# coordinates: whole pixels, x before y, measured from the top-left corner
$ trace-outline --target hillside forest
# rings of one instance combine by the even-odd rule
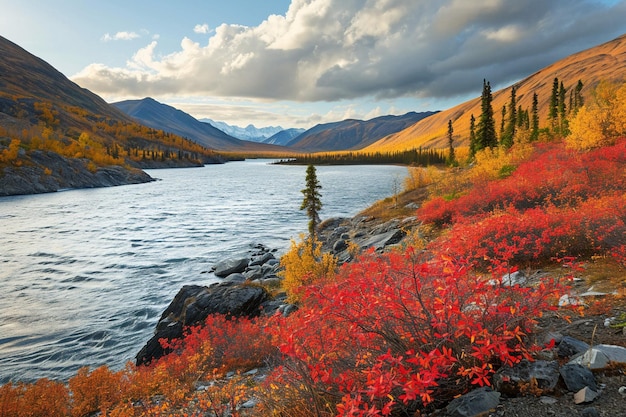
[[[300,308],[289,316],[232,319],[211,315],[203,326],[189,328],[185,339],[162,342],[174,352],[146,366],[129,365],[122,370],[84,368],[66,383],[42,379],[32,384],[18,383],[0,386],[0,416],[125,416],[246,416],[368,416],[413,415],[438,408],[475,386],[492,386],[492,377],[500,367],[534,359],[538,353],[551,348],[532,337],[538,320],[547,316],[569,317],[611,309],[610,302],[559,307],[557,300],[568,291],[573,276],[598,261],[623,275],[626,255],[626,84],[602,82],[590,89],[572,85],[568,90],[555,78],[549,119],[539,122],[535,108],[521,109],[515,105],[515,88],[497,126],[490,104],[490,85],[485,80],[482,97],[483,114],[477,115],[468,150],[449,148],[448,168],[412,169],[403,193],[422,191],[415,214],[422,224],[401,247],[382,253],[354,249],[354,260],[341,266],[309,240],[295,241],[282,259],[284,288],[266,288],[270,292],[286,291]],[[96,155],[103,164],[121,157],[144,158],[142,146],[131,146],[136,127],[99,123],[98,129],[125,136],[130,144],[117,152],[89,141],[94,132],[75,132],[76,137],[64,142],[50,137],[47,129],[56,122],[55,109],[37,105],[42,124],[18,135],[2,152],[3,163],[11,163],[21,148],[61,147],[58,151]],[[552,271],[531,286],[501,286],[502,277],[514,271],[540,269]],[[256,380],[244,374],[257,366],[268,370],[267,378]],[[158,132],[144,131],[167,144],[181,140]],[[239,406],[251,398],[257,399],[253,411]],[[621,301],[626,294],[620,286],[614,296]],[[188,153],[202,152],[187,142]],[[387,207],[385,216],[400,215]]]

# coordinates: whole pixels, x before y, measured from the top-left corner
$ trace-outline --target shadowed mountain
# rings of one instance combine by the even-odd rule
[[[291,152],[278,146],[242,140],[233,137],[207,123],[201,122],[185,112],[168,105],[159,102],[151,98],[146,98],[139,100],[128,100],[112,104],[137,121],[147,126],[182,136],[202,145],[218,151],[243,152]]]
[[[514,84],[516,88],[517,105],[530,110],[532,106],[532,97],[535,92],[538,96],[538,108],[540,127],[546,127],[553,80],[557,77],[567,90],[567,97],[580,79],[584,85],[583,96],[587,94],[601,81],[623,81],[626,73],[626,34],[611,41],[572,55],[558,61]],[[463,103],[425,119],[403,130],[386,137],[364,149],[369,152],[378,152],[401,151],[420,147],[429,148],[447,148],[447,132],[449,119],[453,122],[455,146],[467,146],[469,142],[469,128],[471,114],[478,120],[481,113],[481,99],[477,98]],[[501,108],[509,104],[511,87],[492,93],[492,104],[497,127],[501,120]],[[482,90],[482,80],[476,79],[477,94]]]
[[[278,132],[263,141],[265,143],[285,146],[295,138],[304,132],[305,132],[305,129],[299,128],[290,128]]]
[[[400,116],[387,115],[365,121],[352,119],[336,122],[316,125],[298,136],[286,145],[292,148],[304,152],[317,152],[351,150],[359,150],[392,133],[397,132],[425,118],[432,116],[435,112],[410,112]]]

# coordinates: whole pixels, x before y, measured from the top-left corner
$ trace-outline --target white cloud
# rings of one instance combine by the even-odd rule
[[[120,31],[111,36],[108,32],[100,39],[106,42],[110,41],[125,40],[125,41],[135,39],[140,37],[140,35],[135,32]]]
[[[194,33],[201,34],[207,34],[211,32],[211,31],[208,24],[204,23],[205,24],[199,24],[195,25],[194,30],[193,28]]]
[[[116,68],[92,64],[73,77],[74,82],[105,96],[132,96],[136,97],[172,95],[235,97],[270,100],[319,101],[353,100],[362,97],[389,98],[407,96],[428,98],[435,100],[478,92],[483,77],[489,79],[493,85],[525,76],[566,55],[608,40],[625,32],[626,0],[611,6],[591,0],[487,0],[480,2],[461,0],[444,0],[437,2],[422,0],[293,0],[285,15],[272,15],[256,27],[223,24],[213,30],[208,42],[204,46],[184,37],[177,51],[162,54],[156,39],[136,52],[125,67]],[[120,32],[106,39],[130,39],[136,36],[131,32]],[[204,33],[208,26],[198,24],[194,31]],[[564,21],[563,9],[569,13]]]

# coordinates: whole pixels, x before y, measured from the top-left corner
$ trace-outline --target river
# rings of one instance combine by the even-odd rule
[[[208,284],[217,278],[206,272],[219,260],[247,252],[253,244],[260,243],[283,252],[288,249],[290,240],[306,232],[308,219],[300,207],[306,167],[273,165],[266,160],[252,160],[188,169],[147,170],[148,174],[160,180],[150,183],[107,188],[72,190],[48,194],[0,198],[0,348],[0,385],[12,381],[31,381],[41,378],[67,380],[81,367],[107,365],[114,369],[123,368],[151,336],[160,314],[184,284]],[[322,218],[353,216],[377,200],[392,195],[406,177],[406,168],[395,166],[319,166],[316,173],[322,188]]]

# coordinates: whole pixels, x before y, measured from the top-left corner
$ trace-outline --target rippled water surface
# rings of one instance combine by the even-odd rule
[[[183,284],[206,284],[215,278],[206,272],[219,259],[244,253],[256,242],[283,251],[289,247],[289,239],[306,231],[307,219],[300,207],[306,167],[269,165],[266,161],[258,160],[208,166],[201,168],[147,171],[160,181],[146,184],[107,188],[69,191],[40,195],[0,198],[0,384],[20,380],[30,381],[37,378],[66,379],[83,366],[96,367],[104,363],[117,370],[130,361],[151,335],[159,316]],[[323,218],[354,215],[375,201],[390,195],[406,174],[406,168],[391,166],[317,167],[318,179],[322,186]]]

